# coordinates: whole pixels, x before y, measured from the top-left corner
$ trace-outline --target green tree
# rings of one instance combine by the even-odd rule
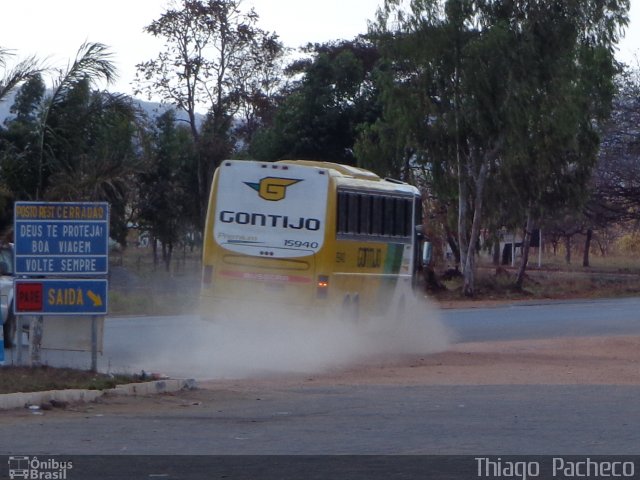
[[[132,177],[137,167],[137,156],[133,143],[138,131],[136,111],[129,98],[92,89],[101,81],[110,82],[116,75],[107,46],[100,44],[84,44],[80,48],[74,61],[66,70],[59,71],[50,94],[46,96],[44,82],[40,74],[32,75],[19,90],[10,111],[15,115],[6,122],[6,130],[0,132],[2,176],[3,183],[17,199],[30,199],[108,201],[111,205],[111,235],[123,244],[126,236],[127,206],[130,202]]]
[[[44,72],[40,62],[35,56],[28,57],[20,61],[13,67],[8,67],[8,59],[13,55],[13,51],[0,47],[0,67],[3,71],[0,77],[0,102],[4,100],[7,95],[15,88],[32,77]]]
[[[323,160],[349,164],[355,164],[353,151],[359,125],[369,121],[377,115],[377,106],[370,75],[378,55],[375,47],[362,38],[353,40],[319,45],[309,45],[306,50],[312,55],[312,59],[296,62],[287,69],[290,76],[300,77],[277,107],[272,123],[259,131],[249,150],[253,157],[264,160],[274,160],[284,158],[293,158]]]
[[[287,84],[283,73],[285,69],[285,55],[287,51],[274,35],[266,35],[261,39],[262,47],[259,51],[268,53],[257,57],[253,56],[246,59],[247,64],[251,63],[253,74],[250,76],[240,77],[239,96],[242,100],[239,105],[238,111],[235,115],[233,133],[237,143],[242,143],[243,147],[236,155],[246,149],[252,142],[257,131],[262,127],[271,123],[277,104],[286,88]]]
[[[58,72],[58,77],[54,81],[52,92],[46,96],[41,105],[39,115],[39,143],[38,147],[39,157],[37,170],[38,174],[35,198],[40,199],[47,186],[47,177],[52,170],[52,166],[56,159],[49,147],[49,142],[54,142],[60,140],[61,134],[50,127],[50,119],[56,115],[59,108],[66,103],[68,98],[80,83],[84,83],[88,89],[103,81],[110,84],[116,77],[116,71],[112,59],[112,55],[107,46],[99,43],[84,43],[80,47],[72,64],[66,69]],[[80,138],[84,129],[80,128],[80,130],[75,132],[74,138]]]
[[[37,188],[39,151],[39,129],[38,114],[45,92],[45,85],[41,75],[35,75],[25,82],[17,92],[14,103],[10,110],[13,116],[5,120],[5,129],[0,129],[0,174],[3,184],[8,190],[13,198],[27,200],[34,199]]]
[[[378,130],[393,148],[387,150],[395,155],[394,163],[405,170],[414,164],[426,163],[436,195],[456,195],[458,207],[458,244],[464,280],[464,295],[474,295],[475,252],[479,236],[485,199],[485,190],[490,170],[495,169],[505,138],[505,123],[504,106],[507,93],[504,51],[511,40],[502,25],[492,26],[479,9],[474,11],[470,2],[453,1],[442,4],[436,1],[413,1],[409,12],[405,12],[396,0],[390,0],[380,9],[374,33],[380,41],[387,68],[383,93],[387,115]],[[402,144],[392,138],[397,134]]]
[[[49,116],[48,128],[51,133],[48,139],[47,147],[50,157],[48,164],[51,170],[47,180],[47,187],[43,194],[43,199],[78,201],[108,201],[110,205],[110,235],[122,245],[126,245],[127,225],[129,220],[128,209],[133,200],[135,176],[142,166],[135,144],[139,142],[139,123],[137,111],[130,98],[120,95],[91,90],[87,79],[78,82],[65,98]]]
[[[64,129],[72,123],[72,119],[64,118],[69,112],[68,105],[74,103],[79,104],[92,85],[102,81],[111,82],[115,77],[115,68],[111,60],[111,55],[105,45],[97,43],[85,43],[80,47],[72,64],[66,69],[60,71],[53,85],[52,93],[44,97],[39,107],[36,125],[36,134],[25,148],[36,152],[36,182],[34,200],[44,199],[49,175],[56,171],[76,153],[81,154],[87,151],[80,148],[83,142],[87,142],[87,125],[76,122],[73,129]],[[32,365],[40,364],[40,348],[42,336],[42,316],[34,323],[31,358]],[[7,85],[2,84],[2,96],[7,89]],[[19,103],[17,109],[25,107]],[[8,87],[15,84],[8,81]],[[62,192],[58,192],[57,197],[62,196]],[[54,200],[61,198],[45,197]]]
[[[44,70],[39,60],[34,56],[29,57],[18,61],[16,65],[11,66],[9,59],[14,56],[14,52],[0,46],[0,102],[4,101],[10,92],[25,82],[36,76],[39,76]],[[9,210],[12,193],[6,184],[0,185],[0,213],[0,229],[5,230],[6,226],[10,221],[10,214]],[[12,150],[11,143],[3,143],[0,139],[0,162],[4,163],[4,159],[8,154],[7,150]]]
[[[194,143],[187,128],[177,126],[174,110],[168,110],[157,118],[152,137],[151,154],[148,167],[137,175],[137,188],[138,194],[136,206],[138,224],[149,231],[153,239],[154,259],[157,263],[156,240],[160,242],[166,269],[169,270],[174,247],[187,231],[192,231],[197,224],[196,206],[190,193],[194,185],[193,173],[196,161]]]
[[[231,144],[231,120],[243,105],[255,95],[256,82],[251,79],[262,78],[264,71],[261,67],[271,64],[281,52],[282,48],[275,35],[257,28],[258,17],[254,10],[242,12],[239,0],[180,0],[172,3],[169,9],[147,27],[146,31],[154,36],[166,39],[165,48],[155,59],[139,64],[137,79],[139,92],[145,92],[152,98],[159,94],[161,100],[187,113],[192,137],[197,144],[200,138],[197,110],[202,107],[208,111],[208,140],[198,160],[198,187],[197,192],[202,226],[208,198],[209,187],[213,172],[223,157],[212,156],[212,153],[227,153],[226,145]],[[222,143],[219,148],[211,148],[211,142]]]
[[[626,24],[626,16],[629,6],[628,2],[609,2],[605,5],[594,2],[555,2],[515,4],[513,10],[502,13],[508,19],[516,18],[517,42],[511,70],[520,94],[510,101],[510,134],[505,161],[508,165],[507,174],[512,186],[511,201],[519,205],[526,219],[522,258],[515,285],[521,289],[527,264],[530,239],[533,228],[545,212],[553,212],[563,208],[571,208],[579,213],[587,197],[592,170],[596,163],[600,139],[600,132],[609,115],[615,89],[614,80],[616,69],[613,51],[619,35],[619,29]]]
[[[597,147],[597,139],[591,126],[605,117],[611,92],[612,52],[619,26],[625,26],[628,1],[602,3],[569,1],[532,2],[525,0],[514,2],[462,0],[412,0],[409,10],[403,10],[400,0],[386,0],[373,31],[381,46],[388,73],[383,84],[385,116],[377,130],[388,145],[394,145],[393,135],[402,140],[387,152],[395,155],[396,164],[426,164],[435,192],[444,196],[455,194],[458,205],[458,234],[465,295],[474,295],[475,257],[481,228],[486,219],[486,211],[504,208],[510,217],[517,207],[531,220],[540,203],[555,205],[578,198],[583,193]],[[503,195],[494,195],[499,186]]]

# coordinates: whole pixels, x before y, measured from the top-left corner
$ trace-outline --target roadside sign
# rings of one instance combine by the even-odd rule
[[[19,314],[44,315],[107,315],[107,279],[53,279],[43,278],[41,279],[15,279],[15,290],[14,313]]]
[[[15,275],[66,275],[70,276],[103,275],[108,273],[109,208],[107,202],[16,202],[14,215],[15,259]]]

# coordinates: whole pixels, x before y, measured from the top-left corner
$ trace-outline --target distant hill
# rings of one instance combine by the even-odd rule
[[[134,98],[134,102],[138,104],[142,111],[146,113],[151,118],[155,118],[173,107],[155,102],[150,102]],[[10,110],[14,103],[15,97],[17,90],[14,90],[0,102],[0,125],[3,125],[6,119],[11,116]],[[176,110],[176,119],[187,121],[189,116],[183,111]],[[196,114],[200,125],[204,120],[205,116],[200,114]]]
[[[0,102],[0,125],[4,123],[4,121],[10,114],[10,109],[14,102],[15,94],[15,90],[12,92]]]
[[[133,100],[136,102],[143,112],[151,118],[156,118],[168,110],[174,108],[173,106],[159,103],[146,101],[134,98]],[[184,111],[176,109],[176,119],[183,121],[188,121],[188,115]],[[196,118],[198,122],[198,125],[201,125],[205,118],[205,115],[200,114],[196,114]]]

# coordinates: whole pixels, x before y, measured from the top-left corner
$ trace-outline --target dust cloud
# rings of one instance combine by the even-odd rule
[[[256,378],[270,375],[297,373],[302,374],[317,373],[372,362],[382,363],[407,354],[422,355],[446,350],[449,344],[449,335],[439,318],[438,309],[425,299],[413,297],[401,317],[376,317],[351,321],[329,318],[314,318],[306,312],[296,315],[282,309],[275,312],[272,305],[244,314],[241,319],[205,321],[199,320],[184,330],[184,335],[158,358],[144,358],[144,365],[156,372],[161,372],[168,375],[201,379],[225,379]]]

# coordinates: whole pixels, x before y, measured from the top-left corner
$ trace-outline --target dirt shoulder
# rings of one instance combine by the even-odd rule
[[[452,346],[448,351],[421,357],[408,357],[384,360],[374,359],[368,364],[313,375],[283,376],[259,379],[200,381],[200,387],[210,389],[264,389],[312,386],[361,385],[517,385],[548,384],[571,385],[640,385],[640,336],[613,336],[609,337],[589,337],[473,343],[463,343]]]
[[[315,374],[283,374],[269,377],[226,380],[214,380],[198,379],[198,389],[151,396],[104,396],[95,403],[71,405],[65,409],[46,412],[47,417],[87,415],[142,415],[152,412],[178,412],[203,405],[215,405],[220,408],[233,405],[239,400],[277,393],[287,395],[292,391],[320,388],[322,392],[336,387],[397,386],[544,385],[640,385],[640,336],[612,336],[608,337],[585,337],[544,340],[528,340],[456,344],[444,352],[423,356],[408,356],[389,359],[372,358],[367,363]],[[13,411],[0,412],[0,425],[34,417],[26,408]]]

